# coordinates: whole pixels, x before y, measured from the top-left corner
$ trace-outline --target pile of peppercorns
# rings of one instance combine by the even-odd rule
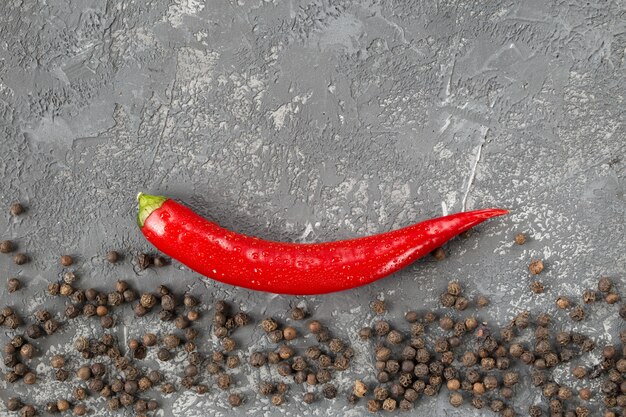
[[[347,370],[354,355],[354,350],[342,340],[333,336],[328,329],[316,320],[308,321],[307,331],[314,335],[318,343],[300,348],[300,353],[294,346],[287,344],[282,344],[275,350],[253,352],[250,357],[250,364],[254,367],[260,367],[267,364],[274,367],[279,376],[286,377],[291,376],[296,384],[304,384],[306,388],[303,397],[303,401],[308,404],[313,403],[317,398],[313,388],[321,384],[321,391],[324,398],[332,399],[337,396],[338,388],[331,382],[335,373]],[[276,320],[272,318],[266,318],[260,324],[261,328],[265,331],[270,342],[274,344],[294,340],[299,334],[298,330],[291,326],[285,326],[282,330]],[[259,384],[258,393],[264,396],[271,396],[271,403],[275,405],[282,405],[287,387],[283,382],[276,384],[270,381],[263,381]],[[291,318],[296,321],[304,319],[306,315],[305,311],[297,307],[291,311]]]
[[[551,314],[543,313],[533,318],[528,311],[524,311],[513,318],[510,323],[502,328],[491,327],[471,315],[461,316],[472,304],[464,295],[459,282],[449,282],[447,290],[439,296],[440,303],[446,310],[421,313],[409,311],[405,314],[408,330],[394,329],[389,322],[381,318],[387,311],[384,301],[376,300],[371,303],[371,310],[379,317],[369,326],[359,330],[358,335],[362,341],[374,341],[375,383],[369,385],[357,379],[347,401],[356,402],[361,398],[367,398],[366,408],[371,412],[400,410],[409,412],[423,396],[434,397],[445,387],[449,393],[449,402],[454,408],[466,403],[477,409],[487,408],[503,416],[509,417],[519,414],[514,410],[515,388],[522,377],[528,376],[532,386],[539,388],[546,401],[542,404],[534,404],[527,410],[531,417],[548,416],[586,417],[592,414],[588,401],[593,397],[590,387],[580,388],[576,401],[573,388],[555,383],[553,371],[559,366],[595,349],[595,344],[591,338],[580,333],[554,329]],[[580,366],[573,368],[572,375],[579,380],[606,377],[600,388],[604,394],[605,417],[614,417],[616,407],[626,411],[626,347],[620,360],[615,346],[606,346],[602,351],[602,362],[589,371]],[[586,289],[582,295],[583,303],[589,305],[602,298],[609,304],[615,304],[620,298],[609,278],[600,278],[597,291]],[[567,309],[572,320],[578,322],[585,319],[585,309],[563,296],[558,296],[555,303],[558,309]],[[542,260],[533,260],[528,267],[533,276],[539,275],[545,268]],[[479,310],[490,303],[486,297],[478,294],[473,304]],[[534,279],[530,285],[531,292],[540,293],[545,289],[540,281]],[[528,239],[524,234],[518,234],[514,241],[520,246]],[[445,252],[440,248],[433,254],[436,260],[445,259]],[[626,321],[626,305],[620,308],[619,315]],[[619,339],[626,345],[626,332],[622,332]]]
[[[220,299],[214,303],[211,329],[220,347],[203,353],[196,343],[201,335],[196,324],[201,317],[202,306],[197,298],[190,294],[176,294],[164,285],[159,285],[154,292],[137,293],[126,280],[118,280],[111,291],[93,288],[80,288],[78,274],[69,268],[75,263],[71,255],[62,255],[59,263],[64,269],[58,282],[49,283],[47,292],[50,296],[63,297],[66,301],[61,321],[56,320],[54,311],[38,310],[30,317],[21,318],[15,308],[5,307],[0,311],[0,324],[14,334],[3,348],[4,378],[7,383],[32,386],[49,378],[61,382],[65,382],[72,387],[72,397],[54,399],[38,406],[23,403],[21,399],[14,397],[8,399],[5,405],[8,411],[18,411],[22,417],[31,417],[42,411],[52,414],[72,410],[77,417],[88,413],[87,399],[103,398],[109,411],[132,409],[137,417],[143,417],[159,408],[159,402],[154,398],[158,388],[163,396],[182,390],[191,390],[200,395],[209,393],[212,385],[227,393],[228,403],[235,408],[245,402],[242,392],[233,392],[234,379],[231,371],[243,365],[257,368],[266,366],[278,376],[272,379],[264,379],[256,388],[260,396],[271,396],[271,404],[279,406],[286,400],[291,380],[305,387],[303,397],[305,404],[317,400],[317,386],[325,398],[331,399],[337,395],[337,388],[331,383],[335,373],[347,369],[354,352],[343,340],[332,336],[331,332],[317,320],[309,321],[305,327],[281,326],[276,318],[266,317],[260,324],[273,348],[254,351],[247,360],[242,360],[242,353],[233,336],[236,330],[251,323],[252,319],[246,312],[233,310],[228,302]],[[46,356],[36,347],[37,339],[54,334],[59,328],[70,326],[76,321],[96,321],[102,330],[98,338],[77,337],[70,352],[51,355],[47,360],[53,370],[52,375],[38,375],[29,365],[33,358]],[[142,337],[121,341],[110,332],[116,325],[116,317],[129,313],[125,306],[130,306],[136,318],[155,313],[161,322],[172,322],[160,331],[143,333]],[[184,357],[182,368],[175,378],[151,367],[146,359],[155,358],[157,363],[170,361],[181,353]],[[136,268],[163,267],[170,263],[165,257],[140,253],[132,261]],[[318,343],[297,348],[292,342],[306,331],[314,335]],[[290,317],[295,323],[302,322],[309,314],[304,308],[296,307],[291,310]],[[7,292],[16,293],[23,287],[19,278],[11,278],[7,280]],[[8,240],[0,242],[0,253],[9,254],[15,251],[16,245]],[[111,251],[104,256],[109,263],[115,264],[123,258],[119,252]],[[21,266],[31,258],[19,252],[12,260]],[[17,204],[12,206],[11,213],[16,216],[24,213],[24,208]],[[208,345],[204,339],[200,346]],[[164,330],[174,327],[174,331]]]
[[[233,313],[230,304],[221,299],[213,305],[212,333],[219,340],[220,348],[206,353],[200,352],[196,343],[199,333],[194,324],[200,317],[199,300],[190,294],[179,296],[163,285],[159,285],[155,293],[136,293],[125,280],[118,280],[113,291],[105,292],[92,288],[82,289],[77,286],[77,276],[72,272],[65,272],[62,281],[48,284],[49,295],[67,297],[69,303],[64,311],[65,322],[58,323],[47,310],[39,310],[34,314],[35,322],[27,326],[25,334],[16,334],[4,349],[4,365],[10,369],[5,374],[5,380],[9,383],[23,382],[33,386],[37,380],[36,373],[21,361],[32,359],[37,349],[27,340],[34,340],[54,332],[61,326],[71,325],[72,321],[97,319],[105,331],[115,326],[113,312],[131,304],[136,317],[141,317],[154,312],[162,322],[173,322],[177,332],[157,334],[148,332],[140,339],[129,339],[124,347],[111,333],[103,333],[100,338],[92,339],[78,336],[73,345],[75,353],[86,362],[73,372],[67,369],[65,356],[57,354],[50,358],[50,364],[55,370],[53,379],[83,385],[75,387],[73,398],[49,402],[44,406],[47,413],[64,412],[73,404],[74,415],[84,415],[88,410],[83,402],[88,396],[105,398],[109,411],[132,407],[138,417],[143,417],[148,412],[157,410],[160,406],[155,399],[143,398],[151,389],[159,387],[163,395],[171,394],[179,388],[206,395],[210,390],[209,384],[199,382],[204,372],[220,390],[229,391],[234,383],[229,371],[240,366],[241,360],[236,342],[231,336],[236,329],[247,325],[252,321],[247,313],[240,311]],[[322,383],[321,393],[329,399],[336,397],[337,389],[331,382],[334,373],[346,370],[355,352],[340,339],[333,338],[329,330],[317,320],[310,321],[306,327],[317,338],[318,344],[298,349],[289,343],[298,337],[301,331],[292,326],[281,327],[275,319],[267,317],[259,325],[266,333],[269,341],[278,347],[273,350],[252,352],[248,361],[251,367],[273,366],[280,377],[290,377],[297,384],[308,384],[302,399],[308,404],[318,398],[311,388]],[[185,352],[186,358],[178,388],[159,371],[142,365],[150,349],[154,349],[157,360],[163,362],[170,361],[179,350]],[[283,379],[279,381],[262,381],[258,388],[259,395],[272,395],[271,404],[278,406],[284,403],[289,384]],[[19,410],[23,417],[35,415],[36,409],[32,404],[23,404],[18,398],[10,398],[6,405],[9,411]],[[5,307],[2,312],[4,322],[18,323],[12,329],[17,330],[21,322],[12,308]],[[235,408],[244,402],[243,394],[231,392],[226,399]],[[296,307],[291,312],[291,320],[302,321],[308,314],[301,308]],[[62,259],[64,266],[72,265],[65,255]],[[108,253],[107,259],[115,261],[119,258]],[[151,260],[145,267],[155,264]]]

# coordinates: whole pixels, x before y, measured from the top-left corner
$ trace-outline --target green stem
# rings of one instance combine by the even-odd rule
[[[138,206],[138,211],[137,222],[140,228],[142,228],[146,219],[149,217],[152,212],[161,207],[161,206],[168,198],[161,196],[157,196],[145,194],[140,192],[137,196]]]

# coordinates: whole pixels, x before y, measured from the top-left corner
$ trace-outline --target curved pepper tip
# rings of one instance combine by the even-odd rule
[[[138,206],[137,224],[141,229],[143,226],[145,221],[149,216],[152,212],[161,207],[161,206],[168,198],[161,196],[150,195],[139,192],[137,196]]]

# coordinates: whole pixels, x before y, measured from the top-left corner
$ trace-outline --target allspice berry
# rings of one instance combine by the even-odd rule
[[[368,390],[367,386],[360,380],[355,380],[354,385],[353,392],[357,397],[361,398],[365,396],[367,394]]]
[[[149,267],[152,263],[152,259],[150,255],[143,253],[141,253],[137,256],[136,261],[137,267],[141,270],[143,270]]]
[[[83,404],[78,404],[74,407],[73,411],[74,415],[78,416],[82,416],[86,414],[87,412],[87,407]]]
[[[450,395],[449,399],[449,403],[454,407],[458,407],[462,405],[463,403],[463,397],[461,393],[455,392]]]
[[[541,273],[544,269],[544,265],[542,261],[540,260],[533,260],[529,265],[529,270],[533,275],[537,275]]]
[[[73,258],[69,255],[63,255],[62,257],[61,255],[60,261],[61,265],[66,267],[72,265],[73,263]]]
[[[59,412],[64,412],[70,409],[70,404],[67,400],[63,399],[59,399],[58,401],[57,399],[57,408]]]
[[[415,323],[417,322],[419,318],[419,314],[415,311],[411,310],[412,311],[407,311],[405,314],[405,320],[409,323]]]
[[[21,356],[26,359],[30,359],[34,356],[35,352],[35,349],[33,345],[29,343],[26,343],[20,347],[20,356]]]
[[[107,261],[111,263],[115,263],[119,260],[120,256],[118,252],[113,250],[112,250],[108,252],[106,256]]]
[[[180,342],[180,338],[174,334],[167,334],[163,339],[163,344],[166,348],[171,349],[173,349],[179,346],[181,341]]]
[[[170,360],[172,356],[170,351],[169,350],[165,348],[161,348],[158,352],[157,354],[157,358],[161,361],[168,361]]]
[[[617,293],[611,292],[605,296],[605,301],[609,304],[613,304],[617,303],[620,299],[620,297]]]
[[[458,281],[452,281],[447,284],[447,293],[453,296],[457,296],[461,295],[462,291],[462,287]]]
[[[36,408],[32,405],[24,405],[20,410],[20,417],[34,417],[37,413]]]
[[[283,329],[283,336],[285,340],[290,341],[296,338],[297,336],[297,332],[295,328],[290,326],[288,326]]]
[[[21,282],[18,278],[9,278],[7,282],[7,290],[9,293],[13,293],[17,291],[22,287]]]
[[[0,242],[0,253],[4,253],[4,254],[12,252],[14,250],[14,246],[12,242],[9,240],[5,240]]]
[[[391,412],[395,410],[397,405],[397,401],[395,399],[391,398],[388,398],[383,401],[383,403],[382,408],[386,411]]]
[[[140,301],[140,305],[146,309],[150,309],[156,305],[157,301],[156,297],[152,294],[148,293],[145,293],[141,295]]]
[[[469,331],[474,330],[478,325],[478,321],[475,317],[471,316],[471,317],[466,318],[464,324],[465,324],[465,328]]]
[[[380,315],[385,313],[387,309],[386,308],[385,302],[382,300],[377,299],[371,302],[370,307],[373,312],[378,315]]]
[[[452,379],[447,382],[447,386],[448,390],[452,391],[456,391],[460,389],[461,385],[460,381],[457,379]]]
[[[18,265],[22,265],[26,264],[29,260],[28,256],[26,254],[22,253],[17,253],[14,257],[13,259],[15,264]]]
[[[86,366],[82,366],[84,367],[80,367],[77,371],[77,377],[82,380],[86,381],[90,379],[92,375],[90,367]]]
[[[598,284],[598,289],[600,292],[607,293],[611,291],[612,287],[612,283],[610,279],[606,277],[604,277],[599,279]]]
[[[594,290],[588,289],[583,292],[583,296],[582,296],[584,304],[589,304],[595,302],[596,300],[596,293]]]
[[[63,356],[61,355],[54,355],[51,359],[51,361],[50,362],[52,367],[56,369],[62,368],[65,364],[65,360]]]
[[[59,412],[56,402],[48,402],[46,405],[46,412],[50,414],[55,414]]]
[[[197,298],[190,294],[185,294],[183,299],[183,303],[185,307],[190,308],[197,306],[199,302]]]
[[[569,308],[570,304],[570,302],[568,298],[563,296],[557,297],[556,304],[559,309],[565,309]]]
[[[14,202],[16,203],[11,204],[10,209],[10,214],[14,216],[17,216],[22,214],[25,210],[23,206],[18,202]]]
[[[260,326],[266,333],[269,333],[275,331],[278,327],[278,323],[272,318],[266,318],[261,321]]]
[[[231,393],[228,397],[229,404],[233,407],[237,407],[241,405],[243,401],[242,397],[240,394],[234,393],[232,395]]]
[[[536,294],[540,294],[544,292],[545,288],[543,283],[539,281],[532,281],[530,285],[530,291]]]
[[[582,388],[579,392],[579,396],[581,400],[586,401],[587,401],[591,399],[592,393],[590,389],[586,388]]]
[[[29,385],[33,385],[37,382],[37,378],[36,374],[32,372],[28,372],[23,376],[23,380],[24,384]]]
[[[441,247],[437,248],[432,252],[432,256],[436,259],[434,260],[440,261],[444,260],[446,258],[446,254],[444,249]]]
[[[157,336],[153,333],[145,333],[143,337],[143,342],[145,346],[152,346],[156,345],[157,341]]]
[[[305,312],[302,308],[296,307],[292,309],[290,314],[292,319],[297,321],[302,320],[306,317],[306,313]]]
[[[518,245],[522,245],[526,243],[527,239],[526,235],[523,233],[518,233],[515,237],[515,243]]]
[[[320,332],[323,328],[322,324],[318,321],[317,320],[313,320],[308,323],[308,328],[310,333],[316,334]]]
[[[489,303],[489,300],[484,296],[481,295],[476,298],[476,304],[478,308],[482,308],[486,307]]]

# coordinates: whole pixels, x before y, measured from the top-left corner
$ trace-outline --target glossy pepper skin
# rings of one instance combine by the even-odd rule
[[[490,218],[508,213],[501,209],[486,209],[460,213],[429,220],[390,232],[354,239],[322,243],[302,244],[269,241],[233,232],[203,218],[185,206],[164,197],[146,195],[140,193],[138,197],[139,205],[138,223],[144,235],[156,248],[201,274],[224,283],[260,291],[284,294],[301,295],[321,294],[345,290],[365,285],[389,275],[429,253],[453,237]]]

